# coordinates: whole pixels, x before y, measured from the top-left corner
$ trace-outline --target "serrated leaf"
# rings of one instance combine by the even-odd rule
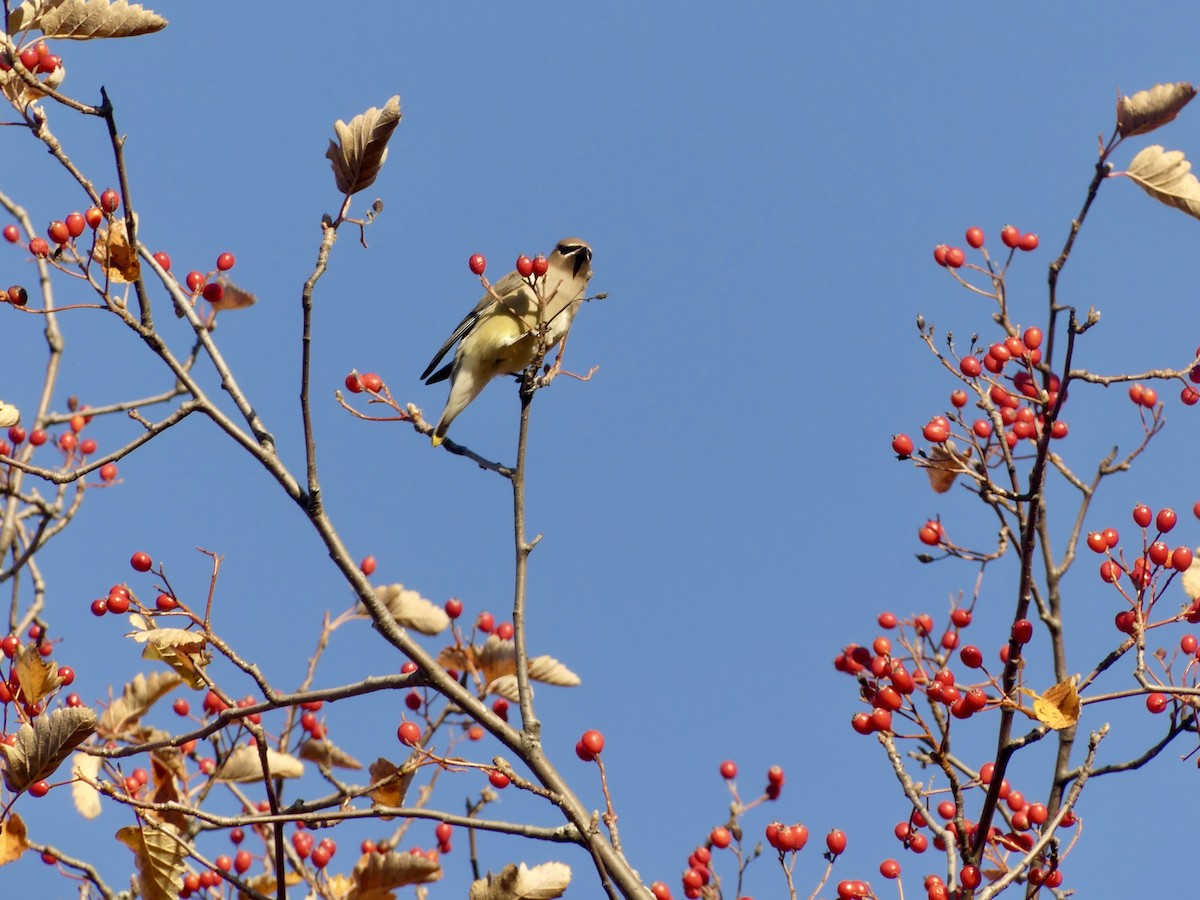
[[[83,753],[75,753],[72,765],[72,774],[77,778],[71,785],[72,798],[77,812],[86,819],[98,818],[102,811],[99,791],[86,781],[78,779],[78,775],[93,780],[97,780],[103,759]]]
[[[0,427],[8,427],[20,423],[20,413],[16,406],[0,401]]]
[[[402,117],[398,95],[391,97],[382,109],[372,108],[353,118],[348,125],[339,119],[334,126],[337,143],[331,140],[326,155],[331,162],[338,190],[347,196],[363,190],[374,182],[387,156],[387,143]]]
[[[497,876],[490,874],[472,883],[469,894],[469,900],[550,900],[562,896],[570,883],[571,871],[567,865],[559,862],[548,862],[530,869],[522,862],[519,867],[509,863]]]
[[[35,782],[49,777],[76,747],[90,736],[96,729],[97,719],[94,711],[85,707],[57,709],[21,726],[17,731],[15,745],[0,744],[0,753],[6,761],[3,774],[5,785],[16,794]]]
[[[181,890],[184,871],[183,845],[173,837],[175,829],[168,825],[147,825],[141,826],[127,826],[116,832],[116,837],[134,852],[138,884],[142,900],[175,900]]]
[[[173,671],[167,672],[139,673],[133,680],[125,685],[121,697],[115,699],[104,712],[99,721],[98,730],[102,737],[109,738],[126,737],[129,729],[133,728],[158,700],[183,682],[181,675]]]
[[[450,619],[443,608],[420,596],[418,592],[405,588],[400,584],[392,584],[375,588],[375,598],[385,606],[399,625],[427,635],[436,635],[449,627]]]
[[[1165,151],[1161,145],[1151,145],[1139,152],[1130,163],[1128,170],[1124,173],[1153,197],[1166,205],[1173,206],[1196,218],[1200,218],[1200,182],[1190,171],[1191,165],[1186,159],[1182,151]]]
[[[58,675],[58,668],[53,662],[42,658],[37,647],[32,642],[23,646],[14,661],[12,673],[20,687],[22,699],[30,704],[38,703],[58,689],[61,684],[61,679]]]
[[[369,790],[368,795],[372,801],[381,806],[392,807],[401,807],[416,770],[398,767],[385,758],[380,757],[370,765],[368,770],[373,787]],[[391,816],[384,816],[384,820],[391,820]]]
[[[264,776],[258,750],[255,746],[243,745],[236,748],[226,759],[214,776],[218,782],[242,783],[262,781]],[[303,763],[294,756],[267,748],[266,753],[269,775],[274,778],[297,778],[302,776],[304,771]]]
[[[0,821],[0,867],[19,858],[23,852],[29,848],[26,836],[26,828],[22,820],[17,814],[13,813],[6,821]]]
[[[299,755],[301,759],[314,762],[320,765],[355,770],[359,770],[363,768],[362,764],[349,754],[335,745],[327,739],[309,739],[302,744],[299,750]]]
[[[199,633],[177,628],[159,628],[140,616],[131,616],[130,620],[136,630],[125,635],[135,641],[147,645],[143,651],[143,658],[159,660],[171,666],[189,686],[199,690],[207,684],[199,673],[210,661],[203,636]]]
[[[355,889],[349,896],[348,900],[368,900],[372,892],[387,891],[408,885],[429,883],[439,880],[442,876],[441,864],[418,854],[392,851],[385,854],[372,853],[364,855],[356,864],[350,874],[355,883]]]
[[[1137,92],[1130,96],[1118,95],[1117,108],[1117,130],[1122,138],[1148,133],[1174,120],[1183,107],[1196,95],[1196,89],[1188,82],[1156,84],[1152,89]]]
[[[1051,687],[1042,695],[1025,688],[1018,689],[1033,700],[1033,710],[1031,715],[1027,710],[1026,714],[1055,730],[1060,730],[1074,726],[1078,721],[1081,710],[1081,704],[1076,688],[1076,677],[1071,677]]]
[[[14,35],[22,31],[37,27],[37,20],[45,9],[55,7],[66,0],[26,0],[17,7],[11,10],[8,17],[9,34]]]

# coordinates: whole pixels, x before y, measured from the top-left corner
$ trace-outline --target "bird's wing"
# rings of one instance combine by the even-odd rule
[[[483,297],[471,312],[467,314],[450,335],[430,362],[420,377],[427,384],[434,384],[448,377],[451,368],[445,367],[434,374],[434,370],[449,351],[467,334],[474,328],[480,318],[494,306],[496,302],[489,293]],[[521,276],[514,271],[505,276],[493,285],[493,289],[503,298],[522,284]]]

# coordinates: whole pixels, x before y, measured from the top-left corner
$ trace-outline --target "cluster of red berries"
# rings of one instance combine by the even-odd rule
[[[62,65],[62,57],[52,53],[45,41],[38,41],[19,50],[16,58],[25,69],[34,74],[50,74],[59,70]],[[12,70],[14,62],[13,58],[6,52],[0,54],[0,72],[6,72]]]
[[[1000,232],[1002,243],[1011,250],[1031,251],[1037,249],[1039,242],[1038,235],[1031,233],[1023,234],[1012,225],[1006,225]],[[960,268],[965,262],[965,251],[959,247],[940,244],[934,249],[934,258],[938,265],[949,268]],[[984,232],[978,227],[967,228],[965,235],[966,243],[973,249],[981,249],[985,242]]]
[[[293,833],[292,840],[293,847],[300,859],[309,859],[316,868],[321,869],[325,868],[336,852],[337,848],[336,843],[330,838],[322,839],[318,844],[303,822],[296,822],[297,830]]]
[[[594,762],[604,748],[605,740],[603,734],[599,731],[592,728],[583,733],[575,747],[575,751],[578,758],[585,762]]]
[[[224,298],[225,288],[219,281],[212,281],[208,280],[217,272],[227,272],[235,266],[235,258],[233,254],[228,252],[223,252],[217,258],[215,270],[205,273],[195,270],[189,271],[185,278],[185,283],[188,289],[194,296],[198,294],[211,304],[217,304]],[[168,255],[162,252],[154,254],[154,258],[164,270],[171,270],[171,261]]]
[[[77,459],[82,460],[95,454],[99,447],[94,439],[80,437],[80,434],[91,420],[92,416],[85,414],[88,407],[84,406],[70,418],[67,429],[52,442],[67,456],[68,460]],[[28,432],[22,425],[12,425],[7,431],[7,440],[0,439],[0,455],[11,456],[27,440],[32,447],[39,447],[50,442],[50,435],[43,429],[38,428]],[[118,474],[118,467],[113,463],[107,463],[99,469],[100,478],[105,484],[114,482]]]
[[[34,719],[47,709],[47,702],[53,697],[43,696],[40,688],[36,696],[26,695],[14,663],[10,663],[7,678],[0,673],[0,709],[10,703],[19,706],[27,718]],[[28,630],[30,645],[41,658],[48,658],[53,652],[53,645],[44,626],[35,622]],[[10,633],[0,640],[0,651],[6,659],[13,660],[21,653],[22,643],[20,637]],[[60,690],[72,684],[75,679],[75,672],[71,666],[59,666],[57,670]],[[78,707],[84,704],[77,694],[71,693],[63,700],[68,707]],[[15,745],[16,735],[0,733],[0,741],[10,746]],[[34,785],[29,790],[36,796],[44,796],[34,790]]]
[[[1171,573],[1188,571],[1195,556],[1189,547],[1182,545],[1172,548],[1159,538],[1171,531],[1177,523],[1178,517],[1173,509],[1163,508],[1156,513],[1144,504],[1136,504],[1132,516],[1135,524],[1142,530],[1143,550],[1128,569],[1112,554],[1120,540],[1118,531],[1112,527],[1087,534],[1086,543],[1091,550],[1106,557],[1100,566],[1100,578],[1107,583],[1117,584],[1123,575],[1128,575],[1136,591],[1141,594],[1150,588],[1156,576],[1165,571]],[[1118,629],[1126,633],[1133,633],[1134,610],[1127,610],[1119,614],[1116,622]],[[1149,543],[1148,530],[1152,525],[1157,532]],[[1184,614],[1189,622],[1195,622],[1190,609]],[[1193,510],[1200,516],[1200,504]]]
[[[545,256],[541,255],[531,258],[522,254],[516,259],[515,268],[520,276],[527,279],[534,279],[544,276],[548,269],[548,262]],[[486,258],[481,254],[477,253],[470,256],[468,263],[470,271],[477,276],[483,276],[487,265]]]
[[[120,196],[115,190],[108,188],[100,196],[100,205],[88,208],[84,213],[74,211],[60,220],[52,220],[47,228],[48,242],[45,238],[34,237],[25,246],[34,257],[45,258],[51,256],[51,244],[58,248],[71,244],[89,228],[94,232],[104,220],[106,215],[110,215],[120,207]],[[20,232],[16,225],[10,224],[5,226],[2,233],[5,241],[16,244],[20,241]],[[9,302],[14,302],[10,288]],[[14,305],[25,305],[21,302]]]
[[[344,384],[349,392],[356,394],[366,391],[377,395],[383,390],[384,384],[380,376],[374,373],[367,373],[360,375],[355,369],[345,377]]]

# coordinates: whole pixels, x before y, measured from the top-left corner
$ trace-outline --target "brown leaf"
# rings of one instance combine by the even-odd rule
[[[182,678],[177,672],[154,672],[148,675],[140,673],[130,682],[124,686],[122,696],[114,700],[104,712],[98,724],[98,732],[107,739],[126,737],[129,729],[133,728],[158,700],[182,683]]]
[[[77,40],[126,37],[154,33],[164,28],[169,23],[160,16],[126,0],[28,0],[10,14],[9,21],[10,34],[21,30],[40,29],[46,38]]]
[[[17,814],[13,813],[8,820],[0,821],[0,866],[16,860],[29,846],[26,837],[26,828],[22,820]]]
[[[183,845],[172,836],[176,833],[172,826],[143,824],[143,826],[126,826],[116,833],[117,838],[134,852],[141,898],[145,900],[175,900],[181,890],[184,871],[183,854]]]
[[[522,862],[519,867],[511,864],[507,865],[499,874],[494,876],[489,872],[487,876],[474,882],[470,888],[469,900],[552,900],[563,895],[570,882],[571,872],[567,865],[559,862],[548,862],[530,869]]]
[[[137,642],[146,644],[142,654],[143,658],[160,660],[171,666],[189,686],[199,690],[207,684],[198,672],[210,662],[203,636],[199,633],[177,628],[158,628],[152,622],[139,615],[129,617],[136,630],[125,635]]]
[[[1200,181],[1190,172],[1191,164],[1186,160],[1182,151],[1165,151],[1161,145],[1151,145],[1139,152],[1130,163],[1128,170],[1124,173],[1154,198],[1167,205],[1176,207],[1195,218],[1200,218]]]
[[[405,588],[400,583],[377,587],[375,591],[376,599],[385,606],[399,625],[427,635],[435,635],[449,627],[450,620],[443,608],[422,597],[415,591]]]
[[[178,779],[184,777],[185,771],[181,752],[176,748],[163,748],[151,754],[153,791],[148,799],[153,803],[166,804],[181,801]],[[187,828],[189,823],[186,815],[176,810],[146,810],[144,814],[159,821],[168,823],[183,833]]]
[[[1131,96],[1123,96],[1118,93],[1117,110],[1117,130],[1122,138],[1148,133],[1174,120],[1183,107],[1196,95],[1196,89],[1188,82],[1156,84],[1152,89],[1137,92]]]
[[[263,781],[263,771],[258,749],[249,745],[243,745],[236,748],[226,759],[214,776],[218,782],[241,783]],[[267,765],[272,778],[297,778],[303,775],[304,765],[292,755],[266,748]]]
[[[22,698],[29,703],[38,703],[56,690],[62,684],[58,674],[58,667],[51,661],[43,659],[32,642],[23,646],[13,664],[13,674],[20,686]]]
[[[1080,700],[1076,688],[1076,679],[1071,677],[1051,687],[1041,696],[1026,688],[1019,688],[1022,693],[1033,699],[1033,717],[1050,728],[1060,730],[1074,726],[1078,721],[1081,710]]]
[[[95,731],[97,722],[95,712],[85,707],[56,709],[24,725],[17,731],[15,745],[0,744],[0,754],[7,762],[3,774],[4,781],[11,792],[19,793],[35,782],[49,777],[76,747]]]
[[[338,190],[347,196],[363,190],[374,182],[387,156],[387,143],[402,117],[398,95],[390,98],[383,109],[371,108],[356,117],[348,124],[338,120],[333,127],[338,139],[337,143],[331,140],[326,155],[331,162]]]
[[[933,489],[936,493],[945,493],[951,488],[957,476],[966,470],[973,455],[973,448],[969,447],[965,453],[959,452],[953,442],[948,441],[943,444],[934,445],[923,462]]]
[[[236,286],[222,274],[217,280],[223,290],[221,298],[215,303],[210,303],[210,307],[214,311],[241,309],[248,308],[256,303],[257,299],[255,295]]]
[[[387,891],[407,885],[429,883],[439,880],[442,876],[441,864],[418,854],[392,851],[385,854],[372,853],[363,855],[350,873],[357,887],[350,895],[351,900],[366,900],[372,892]]]
[[[72,773],[76,778],[71,785],[72,798],[77,811],[84,819],[93,819],[98,817],[102,811],[99,790],[78,776],[97,781],[103,759],[80,752],[74,755],[72,766]]]
[[[302,744],[299,750],[299,755],[301,759],[314,762],[320,765],[361,771],[363,767],[361,763],[327,739],[309,739]]]
[[[415,768],[410,769],[398,767],[385,758],[379,757],[368,769],[372,787],[368,794],[373,802],[381,806],[392,807],[401,807],[408,789],[415,773]],[[392,817],[383,817],[388,820]]]
[[[137,281],[140,276],[140,261],[135,248],[130,245],[124,220],[113,220],[108,228],[100,228],[96,234],[96,241],[92,254],[93,258],[106,269],[109,280],[115,283],[131,283]]]

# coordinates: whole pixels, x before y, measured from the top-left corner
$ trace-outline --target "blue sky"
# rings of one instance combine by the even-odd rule
[[[317,295],[314,391],[325,500],[349,545],[379,558],[377,578],[503,615],[512,590],[508,486],[399,425],[367,425],[344,414],[331,399],[350,368],[380,373],[397,397],[437,416],[446,394],[416,377],[479,292],[465,259],[483,251],[494,274],[574,233],[595,248],[593,288],[610,296],[579,314],[568,351],[571,368],[601,367],[588,385],[561,378],[535,403],[529,489],[530,530],[546,535],[532,558],[530,643],[582,675],[582,687],[538,691],[545,740],[591,805],[602,802],[592,774],[571,751],[582,729],[601,728],[625,847],[644,876],[677,886],[688,853],[729,810],[717,764],[735,758],[748,795],[776,762],[789,773],[782,800],[745,824],[756,835],[772,816],[851,835],[837,877],[868,877],[888,897],[877,862],[898,855],[910,896],[941,861],[904,854],[890,834],[905,805],[879,747],[849,730],[857,688],[830,665],[842,644],[871,641],[881,609],[946,617],[948,597],[973,586],[974,569],[914,562],[918,525],[939,512],[955,533],[986,543],[993,527],[963,491],[940,497],[887,451],[892,432],[916,433],[954,389],[916,338],[915,314],[959,335],[988,329],[990,311],[932,264],[931,249],[979,224],[994,245],[1005,222],[1042,235],[1042,249],[1015,261],[1008,290],[1024,324],[1045,324],[1045,269],[1082,204],[1100,135],[1112,132],[1115,93],[1195,77],[1190,45],[1200,12],[1164,5],[1171,27],[1142,28],[1113,2],[1077,9],[762,3],[700,11],[694,4],[361,4],[216,7],[165,0],[153,7],[172,22],[160,36],[58,47],[70,71],[64,89],[90,100],[104,83],[119,111],[142,239],[170,253],[179,273],[234,251],[236,281],[260,297],[252,311],[223,317],[215,336],[293,467],[303,464],[298,427],[299,292],[317,254],[320,216],[338,206],[324,151],[334,123],[399,94],[404,115],[382,174],[356,208],[379,196],[386,206],[362,247],[345,231]],[[350,597],[297,511],[247,459],[202,422],[191,420],[121,464],[123,485],[93,494],[70,530],[45,551],[49,616],[86,699],[97,701],[141,667],[118,622],[87,616],[87,603],[130,575],[128,555],[144,548],[194,597],[208,587],[202,547],[225,555],[215,623],[285,687],[300,680],[324,610],[343,610]],[[1105,184],[1062,282],[1062,300],[1104,313],[1084,340],[1080,364],[1106,373],[1185,364],[1200,340],[1191,266],[1198,224],[1118,180]],[[1128,854],[1129,792],[1138,791],[1138,819],[1173,821],[1180,780],[1194,775],[1182,748],[1135,776],[1097,780],[1080,804],[1088,827],[1064,869],[1080,894],[1147,895],[1175,883],[1170,866],[1111,865]],[[95,405],[161,390],[168,382],[127,332],[90,312],[65,318],[68,352],[61,389]],[[1168,428],[1135,471],[1105,484],[1094,523],[1128,529],[1133,502],[1192,508],[1195,419],[1168,391]],[[1141,430],[1121,388],[1074,394],[1066,453],[1084,473],[1114,444],[1132,448]],[[43,223],[83,204],[27,134],[0,131],[8,173],[0,185]],[[1070,664],[1082,672],[1115,642],[1115,602],[1086,558],[1069,581]],[[456,421],[451,435],[489,458],[512,459],[517,423],[516,389],[497,382]],[[330,711],[331,736],[361,758],[398,754],[399,698]],[[36,321],[6,314],[1,397],[31,408],[41,357]],[[361,624],[339,631],[319,680],[326,685],[396,669],[401,662]],[[129,820],[115,809],[59,841],[119,883],[129,861],[109,836]],[[99,184],[113,180],[102,126],[53,112],[50,125]],[[484,866],[563,857],[578,873],[570,896],[596,896],[585,857],[559,848],[486,840]],[[1086,728],[1113,721],[1109,762],[1136,748],[1157,726],[1134,700],[1095,711]],[[976,639],[994,652],[1016,588],[1004,563],[986,577]],[[1200,156],[1200,112],[1191,108],[1166,130],[1117,152],[1118,168],[1148,142]],[[37,837],[60,831],[69,796],[21,802]],[[70,891],[33,859],[4,871],[36,896]],[[461,895],[470,876],[461,839],[434,895]],[[1046,791],[1046,757],[1017,761],[1014,778],[1033,797]],[[749,894],[781,896],[781,876],[764,859],[752,866]],[[113,420],[91,426],[103,448],[129,438],[134,426]],[[823,869],[812,845],[796,869],[805,896]],[[1188,837],[1157,828],[1156,857],[1177,858]],[[509,792],[496,814],[553,819]],[[445,808],[458,809],[475,782],[443,784]],[[985,761],[991,734],[982,720],[965,756]],[[28,277],[19,251],[0,248],[9,280]],[[372,828],[338,831],[342,862]],[[1195,519],[1181,515],[1180,541],[1197,544]],[[185,329],[160,311],[164,331],[183,343]]]

